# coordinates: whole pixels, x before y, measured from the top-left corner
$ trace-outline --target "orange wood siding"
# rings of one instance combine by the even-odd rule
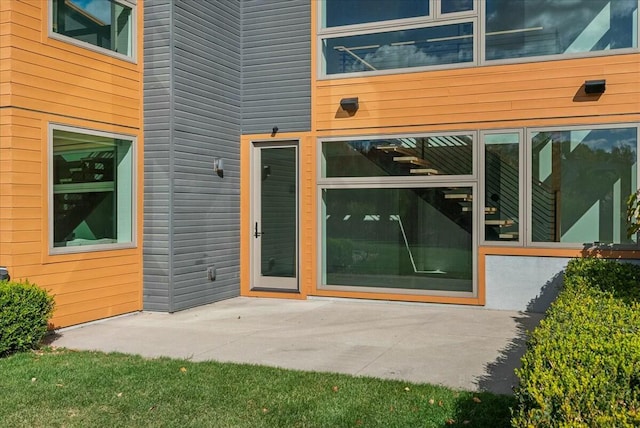
[[[640,122],[640,53],[620,55],[432,71],[401,73],[378,76],[319,80],[313,71],[311,77],[312,119],[310,132],[282,135],[277,138],[299,139],[301,143],[300,176],[300,294],[250,291],[251,223],[250,150],[252,141],[273,141],[270,135],[244,135],[241,139],[241,294],[248,296],[299,298],[309,295],[354,298],[483,305],[486,299],[485,256],[491,254],[540,257],[574,257],[585,255],[581,250],[569,249],[507,247],[477,247],[477,297],[470,298],[355,292],[318,289],[318,252],[321,245],[318,229],[317,150],[318,140],[326,137],[407,134],[443,131],[499,129],[548,126],[591,125],[614,123]],[[585,80],[606,79],[608,88],[602,96],[586,96],[581,88]],[[339,109],[340,99],[359,97],[359,109],[352,117]],[[640,258],[638,251],[619,251],[592,255],[613,258]],[[312,40],[316,40],[317,8],[312,4]],[[311,42],[312,70],[317,70],[317,43]]]
[[[142,80],[143,72],[142,55],[133,63],[50,38],[47,33],[47,0],[17,1],[0,1],[0,264],[9,268],[13,280],[28,280],[55,294],[56,308],[52,324],[57,328],[142,309],[142,231],[143,187]],[[136,248],[55,255],[49,255],[48,182],[48,127],[51,123],[129,135],[137,138],[136,154]],[[142,2],[138,1],[137,26],[137,49],[140,54],[142,47]]]
[[[9,45],[11,49],[9,67],[11,71],[11,106],[18,107],[106,123],[114,123],[134,128],[140,128],[140,97],[141,61],[134,63],[119,59],[62,41],[48,38],[47,0],[26,1],[11,1],[10,20],[10,31]],[[138,36],[141,41],[142,8],[139,4],[138,17]]]
[[[606,122],[608,116],[616,116],[616,121],[636,121],[640,110],[640,53],[612,56],[447,70],[408,73],[370,77],[324,80],[317,80],[313,124],[319,132],[351,131],[356,130],[366,134],[368,129],[412,127],[437,127],[451,130],[484,128],[488,125],[504,127],[519,126],[532,120],[553,120],[571,124],[580,120]],[[607,79],[606,92],[601,96],[587,96],[579,91],[585,80]],[[358,97],[360,108],[351,118],[339,109],[340,98]]]

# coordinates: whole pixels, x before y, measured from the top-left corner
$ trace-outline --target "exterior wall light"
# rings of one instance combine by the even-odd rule
[[[341,99],[340,104],[341,108],[345,111],[349,112],[350,113],[354,113],[358,110],[359,106],[359,102],[357,97],[353,97],[355,98],[345,98]]]
[[[10,280],[10,276],[7,268],[3,267],[0,267],[0,281],[5,280],[9,281]]]
[[[585,94],[601,94],[605,92],[606,88],[606,80],[588,80],[584,82]]]
[[[224,169],[223,160],[222,158],[214,158],[213,164],[213,168],[217,175],[221,178],[223,178],[224,174],[223,169]]]

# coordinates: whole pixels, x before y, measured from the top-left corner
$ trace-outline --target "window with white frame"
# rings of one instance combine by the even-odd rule
[[[98,250],[131,246],[134,241],[134,214],[135,210],[134,173],[134,151],[135,139],[129,136],[114,134],[56,125],[50,125],[50,245],[52,253]]]
[[[89,48],[118,56],[122,56],[130,59],[134,57],[135,23],[135,4],[131,2],[122,0],[50,0],[50,14],[51,36],[63,40]]]
[[[320,12],[319,38],[321,59],[321,76],[334,77],[356,73],[376,73],[394,70],[462,67],[487,64],[499,61],[520,61],[551,57],[586,56],[595,54],[636,51],[638,47],[638,0],[579,0],[571,1],[521,0],[321,0],[319,4]]]

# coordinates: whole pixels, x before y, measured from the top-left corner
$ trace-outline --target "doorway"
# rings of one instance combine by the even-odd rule
[[[251,248],[252,262],[251,289],[298,292],[298,144],[295,140],[275,143],[252,143],[252,169]]]

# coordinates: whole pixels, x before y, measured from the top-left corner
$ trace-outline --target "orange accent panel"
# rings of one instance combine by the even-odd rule
[[[502,123],[501,127],[517,126],[503,122],[552,120],[564,118],[564,124],[573,123],[576,118],[591,118],[612,115],[637,117],[640,94],[636,88],[640,86],[640,54],[621,55],[517,64],[489,66],[437,71],[418,72],[369,77],[320,80],[316,81],[315,114],[313,120],[315,129],[328,132],[397,127],[441,127],[451,130],[457,129],[483,128],[489,123]],[[585,80],[604,77],[607,81],[607,91],[601,97],[589,97],[579,91]],[[339,109],[340,98],[358,96],[360,109],[350,118]]]
[[[523,256],[546,257],[567,257],[571,258],[578,257],[592,257],[622,259],[640,259],[640,250],[614,250],[593,248],[579,249],[554,248],[512,247],[505,246],[501,247],[497,246],[493,247],[489,246],[484,246],[479,248],[479,256],[482,257],[486,255],[504,255]]]
[[[142,105],[142,78],[143,72],[142,49],[143,15],[142,1],[137,5],[137,43],[138,53],[137,64],[66,42],[50,38],[48,34],[48,11],[49,1],[31,0],[2,2],[6,5],[0,26],[0,57],[2,61],[3,78],[0,90],[3,105],[106,123],[116,123],[135,129],[141,129]]]
[[[481,299],[477,297],[456,297],[434,296],[399,294],[371,293],[328,290],[317,290],[312,294],[316,296],[351,298],[376,300],[403,301],[429,303],[442,303],[449,304],[472,305],[481,305]]]
[[[0,258],[9,269],[13,279],[20,280],[28,279],[55,294],[56,307],[51,326],[61,327],[142,309],[143,151],[143,2],[139,1],[137,7],[137,64],[48,37],[48,1],[30,0],[26,1],[0,1],[0,107],[0,124],[2,128],[0,139]],[[137,141],[135,180],[137,193],[135,248],[60,255],[49,255],[48,191],[48,123],[55,123],[100,131],[132,135]]]

